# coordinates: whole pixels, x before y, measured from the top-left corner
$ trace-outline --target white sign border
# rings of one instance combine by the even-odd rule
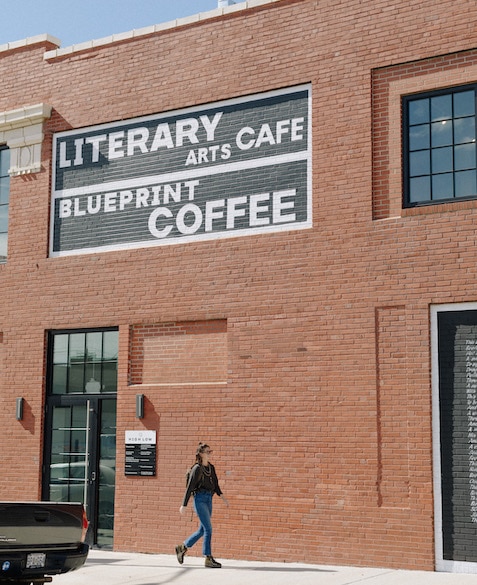
[[[447,560],[443,559],[443,535],[441,467],[441,439],[440,416],[439,385],[438,324],[438,313],[443,312],[451,312],[477,310],[477,302],[469,302],[467,303],[459,303],[436,305],[430,305],[431,335],[431,373],[432,395],[433,465],[434,507],[435,565],[436,571],[459,573],[477,574],[477,563]]]
[[[53,134],[52,181],[50,212],[49,257],[51,258],[136,249],[208,241],[268,233],[276,233],[309,229],[313,228],[312,183],[312,87],[310,83],[224,100],[166,112],[78,128]],[[134,179],[59,191],[55,189],[56,182],[57,138],[75,135],[82,131],[94,132],[100,129],[114,128],[150,120],[156,120],[233,105],[238,105],[275,97],[298,93],[302,91],[308,91],[308,131],[306,151],[272,157],[256,159],[256,167],[300,160],[307,160],[307,201],[307,220],[291,224],[264,226],[257,228],[238,229],[231,232],[220,232],[160,240],[150,240],[62,251],[54,251],[55,203],[57,199],[74,195],[98,192],[106,188],[114,190],[126,185],[130,187],[134,184]],[[142,184],[177,181],[179,176],[183,178],[207,176],[233,170],[255,166],[255,161],[248,161],[210,167],[141,178],[136,180]]]

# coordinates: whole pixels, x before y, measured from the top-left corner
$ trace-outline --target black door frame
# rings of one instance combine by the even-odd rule
[[[90,410],[87,414],[89,422],[88,443],[86,447],[88,465],[87,476],[87,500],[88,518],[90,525],[88,532],[88,540],[91,545],[97,545],[99,490],[99,475],[100,449],[99,451],[101,405],[103,400],[116,400],[116,395],[111,394],[99,395],[90,395],[79,394],[75,395],[57,395],[49,396],[47,400],[45,426],[45,446],[42,488],[42,499],[49,499],[50,486],[50,472],[52,441],[52,421],[54,406],[84,406]]]
[[[51,393],[52,383],[53,346],[52,340],[55,334],[68,334],[113,331],[118,331],[117,327],[74,329],[50,331],[48,335],[47,352],[47,382],[44,421],[44,438],[42,476],[42,500],[49,499],[50,489],[50,470],[53,440],[52,431],[54,406],[84,406],[90,409],[87,415],[89,422],[88,443],[86,447],[88,455],[88,467],[86,497],[88,505],[88,514],[89,526],[87,540],[90,545],[97,545],[100,477],[100,465],[101,405],[106,400],[112,400],[117,401],[117,392],[55,394]]]

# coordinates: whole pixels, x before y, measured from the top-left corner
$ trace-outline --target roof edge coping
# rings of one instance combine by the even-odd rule
[[[57,38],[49,34],[41,34],[32,37],[28,37],[24,39],[3,44],[0,45],[0,53],[33,45],[47,42],[55,45],[60,48],[61,41]]]
[[[46,51],[44,54],[44,60],[50,60],[55,58],[69,55],[122,41],[130,40],[157,33],[219,17],[224,15],[281,1],[282,0],[247,0],[233,5],[218,8],[205,12],[177,19],[164,23],[149,26],[92,40],[62,48]],[[48,35],[42,35],[52,38]]]

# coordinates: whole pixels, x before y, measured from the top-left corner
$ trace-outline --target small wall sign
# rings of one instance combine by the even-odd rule
[[[156,475],[156,431],[126,431],[125,436],[125,476],[147,476],[151,477]]]

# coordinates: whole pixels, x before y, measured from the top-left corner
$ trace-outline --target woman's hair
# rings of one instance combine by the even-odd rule
[[[200,442],[197,449],[196,454],[196,463],[201,464],[202,464],[202,454],[206,449],[210,449],[209,445],[205,443]]]

